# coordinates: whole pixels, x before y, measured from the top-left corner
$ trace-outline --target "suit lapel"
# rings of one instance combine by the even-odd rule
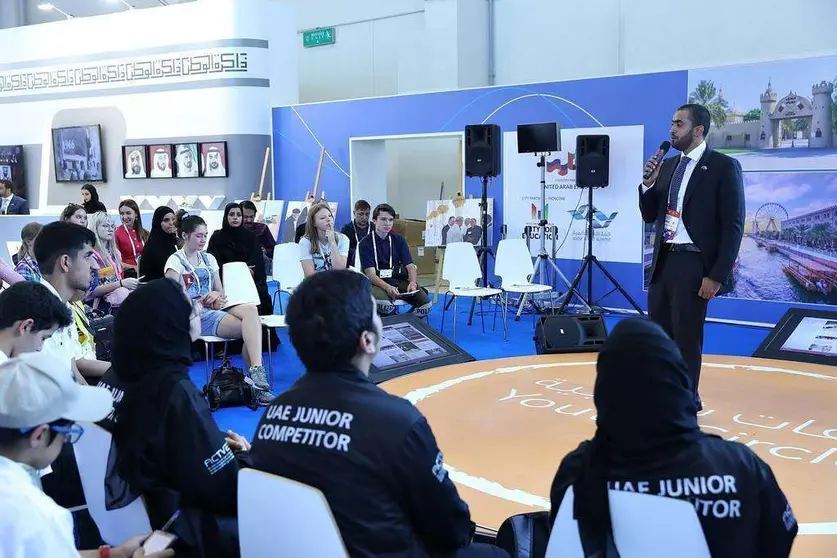
[[[708,168],[703,168],[708,166],[708,161],[711,156],[711,151],[708,146],[702,157],[696,162],[696,166],[687,185],[683,203],[683,207],[685,208],[691,198],[699,188],[701,183],[707,174]]]
[[[665,196],[661,196],[661,203],[660,214],[663,220],[666,212],[668,200],[668,195],[674,170],[677,165],[677,157],[672,157],[665,160],[657,181],[659,185],[665,188]]]

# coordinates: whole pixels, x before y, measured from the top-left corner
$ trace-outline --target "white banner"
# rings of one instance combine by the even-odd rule
[[[586,252],[588,190],[576,187],[575,145],[577,136],[589,134],[610,136],[610,163],[609,186],[593,190],[594,232],[593,254],[603,261],[638,263],[642,261],[642,221],[638,206],[638,188],[645,159],[643,151],[644,130],[642,126],[583,128],[561,130],[562,151],[547,156],[545,219],[557,228],[554,257],[565,259],[581,259]],[[517,132],[505,132],[503,139],[503,170],[504,216],[508,238],[526,238],[525,227],[532,226],[529,243],[532,255],[537,255],[540,248],[540,230],[536,227],[541,217],[540,169],[536,155],[517,153]],[[552,237],[547,228],[546,249],[549,254],[553,248]]]

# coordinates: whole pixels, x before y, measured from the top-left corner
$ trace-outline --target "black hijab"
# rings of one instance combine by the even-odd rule
[[[149,281],[163,277],[166,260],[177,250],[177,238],[175,234],[166,233],[162,228],[162,222],[166,215],[175,213],[170,207],[162,206],[156,209],[153,216],[149,237],[144,247],[140,261],[140,275],[145,277],[144,281]]]
[[[229,224],[228,217],[231,210],[237,208],[243,213],[241,205],[237,203],[230,203],[225,206],[221,229],[214,232],[210,239],[207,251],[217,258],[219,266],[232,262],[245,262],[249,265],[255,266],[255,275],[258,279],[264,273],[264,263],[259,242],[254,232],[241,225],[237,227],[233,227]]]
[[[591,443],[587,444],[583,470],[574,484],[574,516],[578,521],[587,556],[605,555],[605,549],[611,529],[606,477],[615,469],[631,475],[675,456],[705,435],[699,429],[690,378],[687,367],[676,345],[658,325],[646,319],[632,318],[620,321],[612,331],[598,355],[594,399],[597,410],[597,430]]]
[[[86,191],[92,196],[90,200],[82,204],[87,214],[90,215],[99,211],[106,212],[106,208],[99,198],[97,190],[92,184],[86,184],[81,188]]]
[[[119,407],[114,432],[114,441],[118,449],[117,469],[121,477],[139,494],[149,487],[143,486],[145,475],[141,474],[145,449],[156,434],[173,386],[183,380],[189,380],[188,369],[192,363],[191,352],[190,319],[192,308],[181,287],[171,279],[157,279],[139,288],[126,299],[114,321],[114,334],[112,368],[124,389],[125,395]]]

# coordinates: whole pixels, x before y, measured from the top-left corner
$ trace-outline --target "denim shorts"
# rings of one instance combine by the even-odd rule
[[[205,309],[204,310],[201,316],[201,336],[217,336],[218,328],[222,320],[226,317],[227,313],[221,310]]]

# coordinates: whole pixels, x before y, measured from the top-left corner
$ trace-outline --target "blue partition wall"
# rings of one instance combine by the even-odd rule
[[[320,190],[327,192],[329,200],[340,203],[342,216],[347,216],[350,205],[350,178],[349,138],[356,137],[419,134],[460,131],[468,124],[493,123],[510,132],[520,123],[558,121],[563,128],[640,125],[644,127],[644,152],[650,155],[669,134],[671,115],[688,97],[688,71],[678,71],[519,86],[512,86],[301,105],[274,109],[274,176],[277,199],[301,200],[312,185],[322,146],[327,152],[320,181]],[[776,322],[789,305],[781,303],[747,300],[719,299],[710,305],[710,317],[771,323]],[[644,309],[646,303],[641,264],[602,262]],[[596,270],[593,297],[601,305],[628,309],[628,304],[618,292],[601,299],[612,288]],[[504,180],[501,176],[492,183],[490,195],[495,201],[495,238],[499,238],[499,226],[504,223],[503,200]],[[572,279],[580,261],[563,260],[558,263],[565,274]],[[481,185],[478,179],[466,179],[466,196],[479,196]],[[625,250],[641,250],[636,246],[626,246]]]

